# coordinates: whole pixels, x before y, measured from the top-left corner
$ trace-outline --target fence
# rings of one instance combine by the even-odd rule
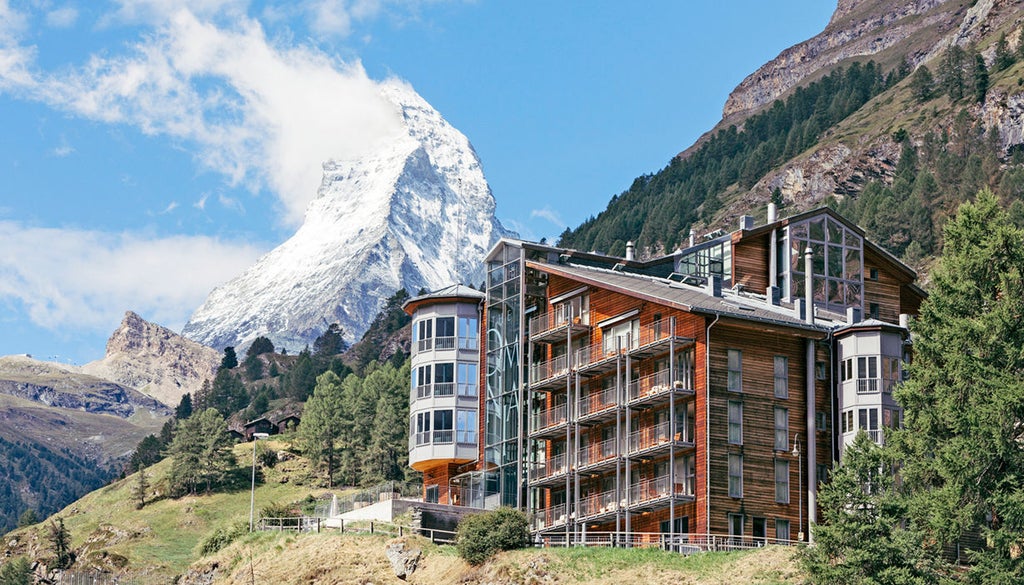
[[[801,543],[797,541],[761,537],[687,533],[683,534],[677,533],[600,532],[570,533],[554,532],[550,534],[538,536],[537,544],[541,546],[599,546],[629,548],[638,548],[655,547],[683,554],[691,554],[699,552],[744,550],[759,548],[769,545],[778,545],[793,546]]]
[[[321,518],[330,518],[353,510],[362,506],[397,497],[421,497],[423,488],[422,484],[402,482],[389,481],[355,492],[322,500],[318,502],[312,515]]]

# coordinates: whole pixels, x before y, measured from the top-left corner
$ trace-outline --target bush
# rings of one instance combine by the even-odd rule
[[[499,508],[493,511],[477,514],[464,518],[459,524],[457,532],[457,549],[461,557],[472,565],[479,565],[500,551],[511,550],[526,547],[529,543],[529,523],[527,517],[520,511],[510,508]]]
[[[199,546],[199,551],[200,555],[205,556],[215,553],[231,544],[235,540],[248,532],[248,523],[239,522],[229,527],[220,527],[202,541]]]

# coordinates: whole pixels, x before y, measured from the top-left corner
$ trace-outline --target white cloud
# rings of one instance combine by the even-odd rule
[[[156,322],[175,329],[182,327],[195,307],[199,306],[212,288],[235,276],[255,262],[263,250],[251,244],[226,241],[210,237],[177,236],[158,238],[133,233],[111,234],[92,231],[30,227],[12,221],[0,221],[0,300],[22,303],[34,324],[53,330],[83,329],[103,333],[119,321],[125,310],[130,309],[147,314]]]
[[[75,148],[67,144],[63,144],[56,147],[51,151],[53,155],[59,158],[63,158],[69,156],[75,152]]]
[[[549,206],[545,206],[544,208],[531,210],[530,218],[541,218],[546,220],[559,227],[565,227],[565,224],[556,211],[552,210]]]
[[[45,19],[47,25],[54,28],[70,28],[75,24],[79,15],[77,9],[70,6],[66,6],[47,13]]]
[[[171,201],[165,209],[159,213],[163,215],[168,214],[172,212],[180,206],[176,201]]]
[[[193,203],[193,207],[201,210],[205,210],[206,203],[210,195],[209,193],[203,193],[197,201]]]
[[[171,136],[192,145],[201,164],[225,175],[231,184],[272,190],[284,209],[283,220],[291,226],[300,223],[307,204],[317,193],[323,160],[356,158],[403,132],[398,111],[378,93],[378,87],[358,62],[343,63],[309,47],[279,47],[269,42],[260,23],[238,12],[243,3],[226,0],[179,2],[154,0],[123,3],[119,19],[156,19],[155,31],[138,42],[127,56],[93,55],[73,70],[56,73],[34,71],[34,58],[29,50],[16,47],[6,55],[0,50],[0,88],[95,121],[132,124],[146,134]],[[371,13],[373,8],[348,5],[353,14]],[[219,25],[213,21],[232,13],[231,24]]]
[[[218,202],[225,208],[241,214],[245,214],[245,208],[240,200],[223,194],[218,194]]]

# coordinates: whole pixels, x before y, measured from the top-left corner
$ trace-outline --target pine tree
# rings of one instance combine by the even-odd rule
[[[66,527],[62,518],[58,517],[56,521],[51,520],[48,529],[48,539],[54,555],[51,568],[62,569],[67,569],[74,563],[74,555],[70,548],[71,540],[70,534]]]
[[[994,71],[1001,71],[1007,69],[1013,65],[1015,61],[1014,55],[1009,49],[1006,33],[1002,33],[997,42],[995,52]]]
[[[27,558],[20,556],[8,560],[0,566],[0,585],[29,585],[33,582],[31,565]]]
[[[1024,295],[1024,231],[1014,226],[994,195],[986,190],[979,193],[975,201],[961,205],[955,217],[945,225],[943,255],[933,273],[930,293],[913,325],[914,357],[908,381],[895,393],[906,412],[905,429],[893,432],[891,442],[904,466],[900,472],[909,495],[908,516],[933,542],[952,543],[965,533],[982,527],[990,545],[976,555],[972,575],[978,582],[1024,582],[1024,558],[1019,553],[1024,537],[1024,457],[1020,444],[1024,429]]]
[[[820,488],[818,501],[822,514],[821,522],[812,527],[815,545],[800,550],[800,561],[812,578],[811,582],[824,585],[929,584],[938,582],[939,568],[938,551],[934,545],[928,546],[921,534],[912,529],[903,527],[906,509],[896,489],[895,480],[896,466],[891,454],[877,445],[862,430],[852,445],[844,450],[842,464],[833,471],[830,481]]]
[[[142,509],[146,503],[146,494],[150,487],[147,475],[144,466],[140,465],[137,469],[137,473],[136,482],[133,486],[132,491],[132,499],[134,500],[136,509]]]
[[[341,381],[333,372],[327,371],[319,377],[312,396],[306,403],[303,413],[302,423],[299,427],[299,440],[304,454],[320,468],[326,467],[326,475],[328,486],[333,488],[337,462],[336,455],[343,433],[345,413]],[[351,450],[358,446],[353,443],[346,443]]]
[[[151,434],[141,440],[132,455],[129,461],[128,470],[137,470],[141,467],[147,467],[156,463],[162,459],[162,454],[163,446],[160,441],[156,436]]]
[[[248,357],[256,355],[261,355],[265,353],[273,353],[275,349],[272,342],[268,337],[260,336],[255,339],[246,351],[246,356]]]
[[[989,85],[989,77],[984,58],[979,52],[974,55],[974,62],[972,75],[973,83],[973,90],[974,98],[977,103],[984,103]]]
[[[223,358],[218,370],[232,369],[238,366],[238,359],[234,347],[230,346],[225,348]]]
[[[177,407],[176,406],[174,418],[179,420],[188,418],[192,415],[193,411],[192,397],[190,393],[185,393],[182,397]]]
[[[39,522],[38,517],[34,509],[30,508],[24,511],[19,517],[17,526],[20,528],[30,526],[35,524]]]
[[[371,473],[370,481],[403,480],[408,459],[408,420],[409,402],[407,398],[407,381],[410,375],[409,366],[398,369],[388,364],[371,374],[376,380],[367,379],[366,383],[379,383],[379,395],[374,414],[367,459],[370,463]]]
[[[213,489],[222,485],[230,470],[236,463],[234,455],[231,450],[232,444],[223,416],[215,409],[209,408],[179,423],[169,450],[169,455],[173,457],[170,478],[172,490],[175,494],[196,493],[200,487],[205,488],[206,493],[211,493]]]
[[[921,103],[928,101],[934,96],[934,79],[930,70],[927,66],[921,65],[914,73],[910,82],[911,92],[915,100]]]

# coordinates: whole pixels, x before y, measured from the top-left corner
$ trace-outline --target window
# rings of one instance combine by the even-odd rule
[[[744,521],[744,516],[741,514],[731,514],[728,515],[729,531],[730,536],[740,537],[743,535]]]
[[[691,496],[695,495],[695,457],[692,455],[688,455],[677,461],[676,468],[676,494],[680,493],[680,489],[683,495]]]
[[[477,350],[479,346],[479,332],[478,319],[474,317],[460,317],[458,324],[458,344],[459,349]]]
[[[432,349],[433,345],[433,319],[425,319],[418,322],[414,330],[414,341],[416,345],[416,351],[426,351]]]
[[[456,441],[461,444],[476,444],[477,440],[477,415],[476,411],[468,410],[458,410],[456,424]]]
[[[453,414],[452,410],[437,410],[433,412],[433,443],[438,444],[451,444],[453,441]]]
[[[637,347],[639,339],[639,320],[635,319],[620,323],[605,329],[602,336],[602,344],[605,355],[614,354],[620,349],[627,349],[631,347]]]
[[[416,414],[415,439],[415,444],[418,446],[430,443],[430,434],[431,412],[422,412]]]
[[[880,309],[878,303],[869,303],[869,317],[873,319],[879,319]]]
[[[571,320],[574,322],[589,324],[589,295],[585,294],[581,294],[558,304],[553,307],[555,314],[555,325],[558,326],[567,323]]]
[[[776,539],[781,540],[790,540],[790,523],[788,519],[775,519],[775,525]]]
[[[878,392],[878,358],[874,356],[867,357],[857,357],[857,392],[860,394]]]
[[[869,268],[869,280],[876,281],[878,281],[879,277],[878,269],[876,268]]]
[[[455,317],[436,318],[435,333],[435,349],[455,349]]]
[[[774,358],[774,394],[776,398],[784,399],[788,399],[788,357],[776,355]]]
[[[740,350],[728,349],[728,373],[727,390],[739,392],[742,391],[742,353]]]
[[[826,380],[827,371],[826,362],[822,361],[815,361],[815,376],[817,380]]]
[[[477,392],[478,384],[478,373],[477,364],[473,363],[459,363],[457,375],[458,391],[458,396],[471,397],[475,397],[479,394]]]
[[[742,427],[743,406],[742,402],[734,401],[728,401],[728,443],[742,446],[743,440],[743,425]]]
[[[742,454],[728,454],[728,488],[729,496],[735,498],[743,498],[743,458]]]
[[[894,357],[882,356],[881,360],[882,370],[882,390],[886,393],[891,393],[894,389],[895,385],[900,381],[900,377],[899,368],[900,362],[899,358]]]
[[[777,407],[774,410],[775,428],[774,449],[780,451],[788,451],[789,449],[788,409]]]
[[[439,486],[435,484],[426,487],[424,500],[428,503],[439,503]]]
[[[827,424],[828,418],[827,413],[823,412],[816,412],[816,427],[817,431],[822,432],[827,431]]]
[[[790,474],[789,461],[779,459],[775,459],[775,500],[777,503],[788,504],[790,497],[790,489],[789,480]]]
[[[828,467],[826,464],[816,464],[816,479],[817,483],[821,484],[827,481]]]
[[[855,431],[856,429],[854,425],[854,412],[852,409],[843,413],[843,432],[846,433]]]
[[[431,379],[432,365],[419,366],[414,372],[413,379],[413,384],[416,390],[417,399],[428,398],[431,396]]]
[[[455,381],[454,376],[455,372],[453,363],[440,363],[435,364],[434,379],[434,396],[453,396],[455,392]]]

